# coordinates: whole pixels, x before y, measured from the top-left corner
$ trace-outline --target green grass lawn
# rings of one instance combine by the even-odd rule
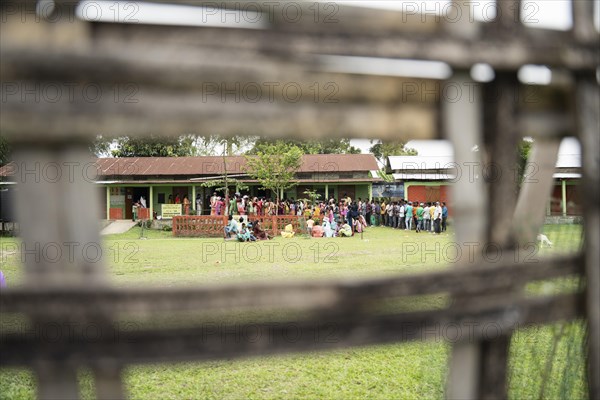
[[[112,283],[121,286],[169,286],[213,284],[262,280],[277,281],[281,280],[384,276],[394,274],[426,272],[451,266],[451,258],[435,255],[437,249],[449,248],[453,243],[452,231],[442,235],[391,230],[387,228],[370,228],[363,237],[324,239],[295,238],[288,240],[278,238],[271,242],[251,243],[225,242],[221,239],[173,238],[170,232],[146,231],[147,240],[139,240],[139,227],[124,234],[104,238],[103,253]],[[442,341],[374,346],[317,353],[308,353],[214,362],[133,366],[126,369],[125,378],[129,396],[134,399],[177,398],[278,399],[297,398],[352,399],[373,398],[384,399],[443,398],[450,346]],[[586,398],[582,322],[519,329],[514,336],[510,352],[510,397],[514,399],[531,398]],[[3,368],[0,372],[0,398],[35,398],[35,383],[29,370]],[[540,249],[539,257],[579,249],[581,226],[545,226],[544,231],[554,243],[553,249]],[[1,237],[2,269],[10,286],[19,286],[24,279],[18,253],[11,250],[19,241]],[[408,309],[443,307],[447,299],[441,295],[409,299],[401,306]],[[93,398],[92,381],[89,374],[82,370],[81,377],[84,398]],[[546,293],[566,286],[562,283],[537,284],[532,290]]]

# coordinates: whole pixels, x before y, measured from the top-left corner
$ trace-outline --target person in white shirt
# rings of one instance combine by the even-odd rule
[[[405,207],[403,202],[402,202],[399,209],[399,223],[398,228],[401,229],[405,229]]]
[[[441,232],[441,223],[442,209],[439,202],[435,202],[435,206],[433,218],[434,220],[435,234],[440,234]]]
[[[424,231],[429,232],[431,229],[431,220],[430,207],[429,203],[426,203],[424,207],[423,217],[424,225]]]
[[[197,194],[196,197],[195,201],[196,209],[196,215],[201,215],[202,211],[202,199],[200,194]]]

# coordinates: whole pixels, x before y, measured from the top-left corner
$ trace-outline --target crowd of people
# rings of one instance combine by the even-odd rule
[[[244,196],[236,193],[226,205],[225,200],[215,194],[210,198],[211,215],[228,215],[230,222],[225,232],[226,238],[229,233],[239,234],[243,230],[242,239],[249,232],[248,240],[262,240],[257,237],[253,239],[251,234],[258,224],[258,231],[262,230],[257,220],[253,223],[249,222],[247,227],[241,220],[239,224],[232,217],[238,215],[250,219],[254,216],[294,215],[304,217],[308,234],[314,237],[352,236],[356,233],[362,233],[368,226],[383,226],[395,229],[414,230],[418,232],[429,232],[435,234],[445,232],[447,227],[448,209],[444,202],[419,202],[402,199],[397,201],[352,199],[346,194],[340,199],[331,198],[326,201],[311,202],[305,199],[272,200],[263,198]]]

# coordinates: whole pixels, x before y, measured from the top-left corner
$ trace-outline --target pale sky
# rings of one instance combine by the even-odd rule
[[[260,29],[267,27],[268,21],[256,13],[251,8],[245,9],[241,17],[230,11],[224,11],[220,12],[213,8],[207,8],[179,5],[175,6],[169,5],[127,1],[109,1],[99,2],[95,0],[84,0],[79,7],[79,15],[85,19],[112,22],[141,22],[158,24],[208,26],[229,26],[236,25],[241,28]],[[572,18],[570,0],[526,0],[521,3],[522,22],[530,27],[534,27],[567,30],[572,27]],[[324,3],[337,3],[351,6],[395,10],[412,14],[417,13],[435,14],[440,15],[452,11],[450,4],[452,0],[371,0],[367,1],[361,0],[318,0]],[[487,21],[495,17],[495,0],[473,0],[473,14],[476,20]],[[600,13],[599,6],[600,0],[588,0],[595,3],[594,19],[596,28],[600,30]],[[41,0],[46,3],[52,0]]]

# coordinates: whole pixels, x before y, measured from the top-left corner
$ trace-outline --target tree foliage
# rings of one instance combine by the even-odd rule
[[[286,143],[293,145],[300,149],[303,154],[359,154],[361,153],[360,149],[355,147],[350,144],[350,139],[322,139],[320,140],[311,140],[307,141],[297,140],[286,140]],[[254,146],[246,154],[257,154],[258,149],[265,144],[273,144],[277,142],[276,140],[266,139],[257,139]]]
[[[0,166],[7,164],[10,160],[11,154],[11,147],[7,140],[4,137],[0,136]]]
[[[316,190],[315,190],[308,189],[303,192],[307,197],[307,199],[311,205],[313,205],[317,203],[321,196]]]
[[[176,157],[193,156],[197,154],[196,141],[196,137],[192,135],[181,136],[177,138],[171,137],[160,137],[153,135],[143,138],[124,136],[116,139],[116,148],[111,151],[113,157]]]
[[[374,145],[372,140],[371,143],[372,145],[369,150],[378,160],[382,165],[385,165],[389,156],[410,155],[416,155],[419,153],[414,149],[406,147],[405,143],[397,141],[383,141],[379,140]]]
[[[90,148],[91,152],[99,157],[111,155],[115,157],[170,157],[193,156],[215,156],[221,154],[225,150],[226,155],[239,155],[251,148],[256,138],[243,136],[222,137],[217,135],[210,135],[202,136],[189,134],[175,138],[151,136],[147,138],[134,138],[126,136],[116,138],[110,137],[98,136]]]
[[[278,198],[280,191],[295,186],[294,177],[300,167],[303,153],[297,146],[283,141],[278,141],[274,143],[264,143],[257,146],[255,154],[245,156],[247,161],[246,172],[254,179],[258,180],[261,184],[262,188],[272,190]]]
[[[523,139],[519,144],[517,149],[518,155],[517,165],[516,168],[518,176],[518,180],[517,181],[520,187],[523,180],[525,172],[528,167],[527,165],[533,143],[533,140],[527,139]]]

